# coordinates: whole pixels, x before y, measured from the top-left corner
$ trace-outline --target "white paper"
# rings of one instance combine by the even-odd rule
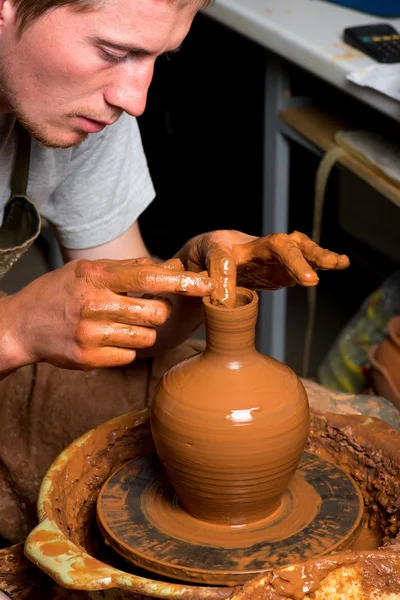
[[[384,64],[372,65],[351,73],[347,75],[347,79],[360,86],[371,88],[398,101],[400,100],[400,63],[394,64]]]

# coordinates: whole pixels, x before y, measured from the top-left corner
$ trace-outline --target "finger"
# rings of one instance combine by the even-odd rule
[[[157,337],[155,328],[106,322],[89,322],[87,321],[80,324],[75,333],[74,340],[75,344],[81,351],[84,357],[94,349],[108,346],[132,349],[147,348],[154,346]]]
[[[153,265],[169,269],[184,271],[184,266],[182,262],[179,258],[173,258],[168,260],[164,262],[157,261],[152,258],[148,257],[138,257],[140,258],[135,258],[119,260],[111,259],[102,259],[98,261],[106,265],[123,265],[127,266],[148,265]]]
[[[118,293],[134,293],[159,295],[172,293],[200,297],[210,294],[212,289],[212,284],[210,278],[188,271],[177,271],[157,266],[148,265],[130,266],[118,264],[108,264],[104,265],[99,262],[83,261],[77,265],[77,276],[90,280],[97,287],[106,287]]]
[[[236,305],[236,290],[237,270],[235,261],[232,256],[231,252],[226,246],[221,246],[213,249],[210,253],[207,261],[208,265],[208,269],[213,285],[213,289],[211,293],[211,303],[219,305],[223,305],[233,309]]]
[[[274,265],[269,267],[268,272],[268,277],[265,276],[266,269],[259,267],[255,268],[250,265],[249,267],[245,266],[241,269],[238,269],[238,286],[246,287],[256,291],[270,290],[270,291],[293,286],[297,284],[290,273],[278,262],[274,261]]]
[[[321,247],[304,234],[299,232],[293,232],[290,237],[294,240],[301,250],[306,260],[310,263],[314,264],[317,268],[341,270],[346,268],[349,266],[350,262],[346,255],[341,255]]]
[[[157,335],[154,328],[136,326],[122,325],[114,323],[105,327],[103,324],[99,325],[97,332],[93,332],[93,339],[99,338],[99,346],[109,346],[122,348],[139,349],[148,348],[153,346],[156,340]]]
[[[115,259],[103,259],[100,261],[104,265],[108,266],[117,264],[127,266],[150,265],[159,265],[160,263],[149,257],[138,257],[140,258],[135,258],[120,260],[116,261]],[[127,295],[127,292],[121,292],[121,294]]]
[[[177,258],[172,258],[165,262],[160,265],[166,268],[179,271],[183,271],[186,269],[185,268],[181,260]]]
[[[129,364],[135,360],[136,356],[136,352],[132,349],[108,347],[102,347],[93,349],[86,353],[84,363],[79,367],[83,370],[87,370],[100,368],[121,367]]]
[[[139,257],[137,258],[132,258],[120,260],[110,259],[102,259],[94,262],[101,263],[105,265],[124,265],[128,266],[145,265],[160,265],[159,261],[156,261],[150,257]]]
[[[178,271],[184,271],[185,269],[183,264],[181,260],[177,258],[174,258],[160,264],[163,268]],[[154,298],[154,295],[150,294],[142,294],[141,297],[143,298],[150,299]],[[203,273],[207,276],[208,276],[207,272]]]
[[[107,322],[113,322],[123,324],[155,327],[163,325],[170,316],[172,309],[172,303],[167,298],[151,297],[151,299],[139,298],[132,298],[115,294],[110,291],[106,291],[106,296],[102,296],[101,301],[97,302],[91,302],[89,306],[85,306],[81,312],[82,317],[86,319]]]
[[[317,284],[319,280],[318,276],[313,270],[310,265],[304,257],[303,253],[294,241],[288,236],[284,234],[278,234],[271,237],[270,244],[270,250],[272,254],[290,274],[297,283],[304,286],[313,286]]]

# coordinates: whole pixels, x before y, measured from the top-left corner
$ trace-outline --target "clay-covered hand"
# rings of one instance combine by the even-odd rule
[[[212,302],[235,307],[236,296],[235,291],[237,285],[256,290],[274,290],[297,284],[304,286],[315,286],[319,280],[316,270],[343,269],[349,266],[349,257],[321,248],[306,235],[296,231],[290,234],[278,233],[258,238],[238,231],[228,230],[221,230],[198,236],[186,244],[184,261],[188,269],[195,271],[207,270],[213,282]]]
[[[185,271],[181,262],[176,259],[158,265],[149,258],[122,261],[108,260],[76,260],[35,280],[17,293],[0,300],[0,326],[2,330],[2,339],[0,357],[0,374],[23,365],[44,361],[60,367],[86,369],[124,365],[135,359],[135,350],[151,347],[156,341],[156,327],[165,323],[171,311],[171,301],[159,296],[172,293],[196,297],[208,295],[211,289],[211,282],[207,275]],[[127,293],[134,294],[147,297],[129,297]]]

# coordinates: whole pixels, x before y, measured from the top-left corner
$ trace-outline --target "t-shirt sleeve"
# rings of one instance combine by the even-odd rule
[[[118,237],[132,225],[154,198],[155,194],[142,144],[139,128],[136,119],[124,113],[115,124],[105,128],[101,133],[91,135],[78,147],[73,149],[65,178],[52,194],[50,205],[52,214],[46,215],[56,228],[59,241],[65,248],[78,249],[98,246]]]

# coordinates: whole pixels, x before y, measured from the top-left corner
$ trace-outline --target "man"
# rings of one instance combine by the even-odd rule
[[[0,0],[0,119],[1,135],[0,162],[3,173],[0,204],[5,216],[0,234],[0,273],[6,271],[37,234],[33,232],[22,241],[19,236],[26,221],[35,223],[35,206],[22,197],[26,195],[53,226],[67,264],[39,278],[15,294],[0,300],[0,536],[13,543],[24,538],[36,520],[35,499],[42,476],[56,454],[80,433],[113,416],[145,405],[162,373],[176,361],[198,350],[195,343],[183,344],[202,322],[201,297],[211,294],[214,301],[234,305],[236,283],[259,290],[298,284],[309,286],[319,282],[314,268],[341,269],[349,265],[347,257],[321,249],[301,233],[279,234],[259,239],[237,231],[219,231],[197,236],[186,244],[173,260],[161,265],[149,256],[136,220],[154,195],[134,118],[143,112],[156,58],[164,53],[176,51],[182,43],[197,11],[209,1],[193,0]],[[26,158],[25,129],[32,136],[29,178],[26,192],[8,185],[14,161],[14,180],[23,180],[23,168],[18,173],[18,160]],[[11,205],[6,202],[15,189],[17,197]]]

